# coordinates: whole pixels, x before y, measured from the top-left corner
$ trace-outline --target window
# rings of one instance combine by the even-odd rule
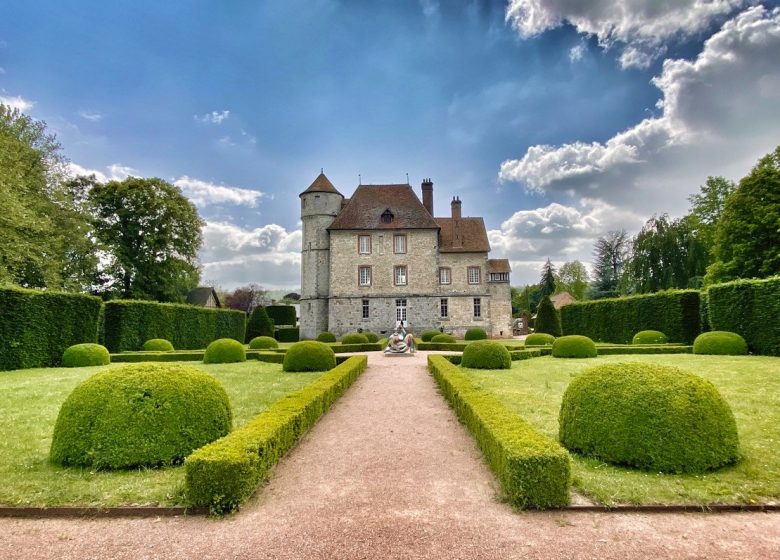
[[[407,252],[406,236],[405,234],[393,235],[394,253],[398,254]]]
[[[388,224],[393,222],[394,216],[390,210],[391,209],[386,209],[381,216],[381,222],[384,223]]]
[[[371,286],[371,267],[367,266],[359,266],[359,286]]]
[[[398,286],[407,285],[407,267],[404,265],[401,266],[395,266],[394,271],[395,285]]]
[[[395,299],[396,307],[396,322],[403,321],[405,324],[407,321],[407,299]]]
[[[451,284],[451,272],[450,268],[439,268],[439,284]]]
[[[367,299],[362,299],[362,318],[364,319],[368,319],[369,317],[369,300]]]
[[[490,282],[509,282],[509,273],[504,272],[500,273],[495,273],[491,272],[489,278],[490,278]]]
[[[468,268],[468,284],[480,284],[480,267],[473,266]]]
[[[371,235],[358,235],[358,244],[359,254],[371,254]]]
[[[481,298],[473,298],[474,313],[474,317],[477,318],[481,317]]]
[[[440,301],[440,317],[443,318],[448,318],[448,299],[446,298],[441,298]]]

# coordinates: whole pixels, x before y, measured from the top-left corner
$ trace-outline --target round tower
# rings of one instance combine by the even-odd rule
[[[330,248],[328,228],[340,211],[344,197],[321,172],[311,185],[299,195],[301,203],[302,240],[300,316],[300,337],[315,339],[319,333],[328,330],[328,304],[330,293]]]

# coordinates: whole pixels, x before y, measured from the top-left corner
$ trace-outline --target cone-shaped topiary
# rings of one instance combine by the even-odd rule
[[[325,343],[336,343],[337,339],[334,333],[328,332],[321,332],[317,337],[317,341]]]
[[[344,335],[341,340],[342,344],[363,344],[368,343],[368,339],[364,334],[358,333],[349,333]]]
[[[483,340],[488,338],[485,330],[481,328],[476,327],[474,328],[470,328],[466,331],[464,339],[469,341],[476,340]]]
[[[375,343],[379,341],[379,338],[377,334],[369,331],[366,331],[362,333],[365,336],[369,343]]]
[[[103,371],[89,378],[75,388],[62,405],[54,429],[50,456],[53,463],[107,469],[176,464],[194,450],[227,434],[232,426],[232,415],[227,394],[216,379],[190,366],[175,364],[142,363]]]
[[[80,367],[106,365],[110,363],[110,356],[108,351],[104,346],[93,343],[84,343],[68,347],[63,354],[62,363],[63,367]]]
[[[421,333],[420,337],[423,342],[430,342],[435,335],[441,334],[440,331],[431,329],[429,330],[425,330]]]
[[[438,343],[455,343],[456,339],[451,335],[444,333],[440,333],[431,338],[431,342]]]
[[[254,337],[250,342],[250,349],[259,349],[257,350],[278,348],[279,346],[278,341],[271,337],[265,336]]]
[[[635,334],[632,340],[632,344],[665,344],[669,341],[664,333],[656,330],[644,330]]]
[[[597,356],[597,350],[595,344],[590,338],[579,335],[570,335],[558,338],[553,342],[552,349],[552,356],[560,358],[589,358]]]
[[[150,339],[143,344],[142,349],[144,351],[170,352],[174,351],[174,347],[172,343],[165,339]]]
[[[534,333],[527,336],[525,340],[525,346],[537,346],[552,345],[555,340],[555,336],[545,333]]]
[[[556,337],[560,337],[562,333],[560,317],[558,312],[551,301],[548,295],[541,300],[537,309],[537,314],[534,326],[535,333],[545,333],[550,334]]]
[[[739,443],[735,419],[729,406],[712,383],[676,367],[638,362],[600,365],[584,371],[572,380],[563,396],[559,419],[561,443],[568,449],[614,463],[661,472],[701,472],[734,462],[739,458]]]
[[[254,338],[260,336],[265,336],[274,337],[274,323],[269,317],[264,307],[258,305],[253,311],[247,323],[246,334],[246,341],[250,341]]]
[[[326,371],[335,368],[336,364],[335,358],[335,354],[329,346],[321,342],[315,341],[303,341],[294,344],[288,349],[285,355],[283,363],[283,370],[289,372],[320,371]]]
[[[746,342],[739,334],[726,331],[711,331],[700,335],[694,340],[693,351],[694,354],[728,355],[746,355],[748,350]]]
[[[204,355],[204,363],[208,364],[245,362],[246,360],[246,352],[243,344],[233,339],[224,338],[213,341],[207,348]]]
[[[511,369],[511,356],[507,348],[498,342],[489,340],[480,340],[468,344],[463,352],[461,364],[464,367],[480,369]]]

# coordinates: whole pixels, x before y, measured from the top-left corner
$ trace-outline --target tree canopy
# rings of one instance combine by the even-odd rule
[[[593,298],[617,296],[617,292],[629,254],[630,245],[628,236],[625,230],[611,231],[597,240],[594,249],[594,269]]]
[[[587,269],[584,264],[577,260],[563,263],[557,274],[556,279],[557,283],[555,293],[569,292],[575,299],[581,301],[585,299],[589,283],[589,275]]]
[[[554,266],[548,258],[542,269],[540,283],[541,293],[542,297],[551,295],[555,292],[556,286],[556,275]]]

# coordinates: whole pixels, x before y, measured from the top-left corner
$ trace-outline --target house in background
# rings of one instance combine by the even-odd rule
[[[569,292],[561,292],[561,293],[551,296],[550,299],[553,305],[556,310],[560,310],[564,306],[577,301]]]
[[[205,307],[216,308],[221,308],[222,306],[216,291],[213,287],[197,287],[189,292],[186,303]]]

